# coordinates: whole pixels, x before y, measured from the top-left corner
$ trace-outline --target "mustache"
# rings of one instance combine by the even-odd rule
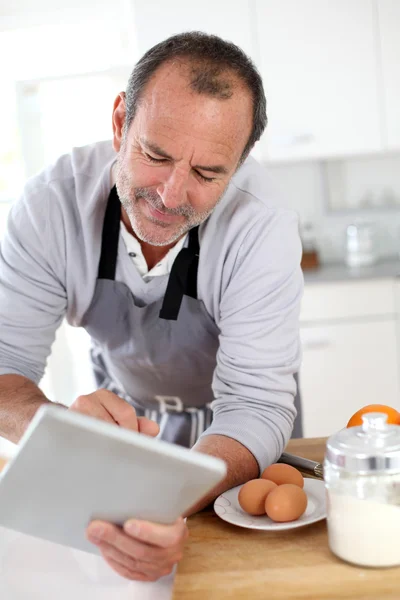
[[[153,208],[164,214],[174,216],[184,216],[189,218],[193,217],[195,213],[194,209],[190,206],[181,206],[174,209],[166,209],[159,195],[154,191],[150,189],[146,188],[136,188],[134,189],[136,201],[137,199],[142,198],[151,204]]]

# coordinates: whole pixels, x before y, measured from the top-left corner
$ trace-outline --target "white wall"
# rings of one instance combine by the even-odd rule
[[[384,209],[400,208],[400,153],[387,154],[358,158],[351,158],[344,160],[331,161],[327,163],[327,172],[330,196],[328,200],[330,210]]]
[[[310,223],[314,226],[322,260],[328,262],[343,261],[345,251],[345,233],[347,225],[353,222],[367,222],[376,224],[379,256],[383,258],[397,258],[400,253],[400,153],[383,153],[377,155],[322,161],[305,161],[294,163],[266,164],[266,168],[276,180],[286,205],[298,212],[301,224]]]

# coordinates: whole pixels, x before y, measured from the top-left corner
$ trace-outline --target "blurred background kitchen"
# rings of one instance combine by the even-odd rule
[[[269,127],[253,154],[269,169],[287,204],[299,213],[304,252],[303,266],[306,282],[301,321],[304,358],[300,377],[305,437],[328,435],[344,426],[352,413],[366,403],[386,403],[400,408],[400,313],[399,309],[400,237],[400,0],[203,0],[200,4],[175,0],[4,0],[0,2],[0,239],[4,232],[9,206],[17,198],[26,179],[72,147],[111,137],[111,113],[114,97],[124,88],[134,62],[152,45],[174,33],[195,29],[215,33],[238,44],[253,58],[263,76],[268,104]],[[94,390],[88,359],[88,339],[85,332],[63,325],[60,329],[41,385],[50,398],[69,405],[77,395]]]

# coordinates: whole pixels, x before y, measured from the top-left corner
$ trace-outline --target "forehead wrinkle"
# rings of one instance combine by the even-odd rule
[[[197,140],[205,142],[208,144],[217,146],[211,151],[214,153],[222,156],[226,159],[232,157],[227,157],[226,150],[227,148],[229,152],[234,151],[235,146],[230,144],[226,142],[225,143],[215,140],[211,140],[204,134],[202,135],[198,134],[195,136]],[[155,134],[158,136],[160,135],[173,143],[176,142],[176,135],[168,135],[165,131]],[[165,127],[168,131],[176,134],[177,132],[175,127],[166,123]],[[183,136],[192,136],[192,131],[188,132],[184,131]]]
[[[221,123],[221,102],[227,107],[233,105],[230,101],[225,105],[224,101],[219,100],[191,92],[190,91],[189,98],[180,98],[180,115],[176,116],[175,112],[171,116],[171,111],[168,105],[168,97],[176,97],[176,89],[172,94],[169,90],[161,95],[160,91],[154,89],[143,108],[152,120],[161,122],[164,127],[171,130],[176,131],[178,123],[189,136],[193,133],[193,111],[204,113],[204,117],[209,120],[211,125],[216,121]],[[242,110],[238,106],[233,108],[233,114],[231,118],[237,119],[238,124],[244,123],[242,116]],[[228,136],[233,139],[240,138],[240,132],[238,127],[233,127],[230,132],[224,132],[224,137]],[[200,126],[203,120],[200,119]],[[199,139],[206,139],[200,136]]]

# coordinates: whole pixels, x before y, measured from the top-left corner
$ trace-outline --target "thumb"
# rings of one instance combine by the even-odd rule
[[[143,434],[148,435],[152,437],[156,437],[160,430],[159,426],[156,422],[151,420],[146,417],[138,417],[138,422],[139,432]]]

